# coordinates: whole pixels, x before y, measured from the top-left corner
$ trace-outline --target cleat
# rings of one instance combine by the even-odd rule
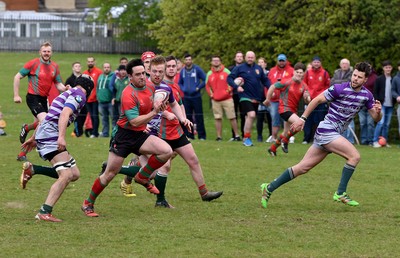
[[[20,143],[23,144],[25,141],[29,131],[24,128],[28,126],[27,124],[23,124],[21,128],[19,139],[20,139]]]
[[[272,149],[270,148],[267,150],[270,155],[270,156],[274,157],[278,156],[277,155],[276,151],[272,151]]]
[[[103,173],[104,174],[105,171],[107,166],[107,162],[103,162],[102,164],[101,171],[99,174],[100,177]]]
[[[135,197],[136,195],[133,191],[133,189],[132,184],[128,184],[124,182],[126,181],[123,179],[120,184],[120,189],[124,196],[127,197]]]
[[[158,200],[155,204],[155,207],[166,208],[174,209],[175,207],[168,203],[167,200],[165,200],[158,202]]]
[[[85,214],[86,216],[91,217],[96,217],[100,216],[98,214],[94,212],[94,205],[85,201],[84,202],[81,208],[81,209]]]
[[[267,208],[268,202],[272,193],[269,191],[268,190],[268,185],[270,184],[264,183],[260,186],[261,188],[262,195],[261,200],[261,205],[263,208]]]
[[[28,182],[32,177],[33,167],[31,163],[29,162],[24,162],[22,166],[23,169],[20,178],[20,185],[22,189],[25,189]]]
[[[208,202],[218,198],[223,194],[222,190],[221,192],[212,192],[208,191],[207,193],[201,196],[202,200],[204,201],[208,201]]]
[[[349,195],[345,192],[341,195],[338,195],[336,191],[333,196],[333,200],[339,202],[341,202],[347,205],[352,206],[357,206],[360,204],[356,201],[351,199]]]
[[[150,184],[150,180],[146,179],[141,179],[138,177],[139,173],[137,174],[136,174],[134,178],[135,182],[144,186],[147,190],[147,191],[156,195],[160,193],[158,189],[151,183]]]
[[[21,156],[18,155],[16,159],[17,161],[21,161],[24,162],[28,161],[27,157],[25,155]]]
[[[44,214],[39,213],[34,217],[38,220],[41,220],[51,222],[62,222],[62,220],[60,219],[58,219],[51,214],[50,213],[46,214]]]
[[[272,135],[270,136],[269,136],[267,140],[264,142],[268,143],[272,143],[276,141],[276,139],[274,139]]]
[[[288,143],[286,143],[282,142],[281,145],[282,150],[284,153],[288,153]]]
[[[253,146],[252,140],[249,138],[243,138],[243,145],[247,147],[249,147]]]
[[[289,139],[289,143],[291,144],[295,143],[295,137],[293,136],[292,135]]]

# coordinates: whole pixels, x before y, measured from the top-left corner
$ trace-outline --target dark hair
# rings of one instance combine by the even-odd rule
[[[175,60],[177,63],[177,59],[172,55],[168,55],[170,56],[165,57],[165,61],[168,62],[172,60]]]
[[[220,56],[218,55],[212,55],[211,58],[211,62],[213,58],[217,58],[221,61],[222,61]]]
[[[140,59],[134,59],[128,62],[127,67],[127,72],[130,76],[131,74],[132,76],[133,68],[137,66],[142,66],[144,67],[143,61],[139,58]]]
[[[187,53],[184,55],[184,58],[192,57],[191,54]]]
[[[382,67],[389,65],[391,65],[391,61],[390,60],[386,60],[382,62]]]
[[[119,61],[126,60],[128,61],[128,58],[126,57],[121,57]]]
[[[306,71],[306,67],[303,63],[299,62],[294,65],[294,70],[303,69],[301,70]]]
[[[92,77],[86,74],[83,74],[78,77],[77,78],[75,84],[77,87],[78,85],[80,86],[86,90],[86,96],[87,98],[90,94],[94,86],[94,83]]]
[[[357,63],[354,68],[355,69],[361,72],[364,72],[365,73],[365,77],[368,77],[370,75],[371,71],[371,65],[369,63],[365,62],[359,62],[361,63]]]
[[[80,62],[76,61],[72,63],[72,67],[76,64],[82,64]]]

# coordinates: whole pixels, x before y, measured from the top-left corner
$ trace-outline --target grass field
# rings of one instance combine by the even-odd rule
[[[332,195],[338,184],[344,162],[342,158],[332,155],[308,174],[282,187],[273,194],[268,209],[262,209],[259,204],[260,196],[259,187],[262,182],[271,180],[280,175],[283,170],[299,161],[308,147],[299,143],[302,136],[297,137],[296,143],[290,145],[290,153],[285,155],[280,151],[278,157],[272,158],[266,155],[266,143],[256,143],[254,147],[247,148],[236,142],[215,142],[213,121],[209,108],[205,104],[208,141],[192,141],[201,162],[209,189],[225,191],[220,199],[210,203],[202,203],[186,166],[180,158],[173,161],[173,170],[168,180],[167,199],[178,208],[171,210],[154,208],[155,198],[146,192],[143,187],[135,184],[136,198],[126,198],[122,196],[118,187],[122,176],[117,176],[97,200],[96,210],[102,216],[98,218],[86,218],[80,210],[81,203],[87,196],[100,168],[101,162],[107,158],[108,139],[67,138],[68,148],[76,160],[81,172],[81,178],[69,186],[55,207],[53,214],[64,221],[60,223],[36,222],[34,218],[54,179],[36,175],[29,183],[26,190],[19,189],[20,163],[15,160],[19,147],[18,135],[21,124],[32,119],[25,102],[19,105],[13,103],[12,83],[13,77],[26,61],[36,57],[37,53],[0,53],[3,65],[0,71],[0,107],[8,124],[6,131],[8,135],[0,138],[0,190],[0,257],[263,257],[396,257],[400,252],[398,237],[400,233],[399,194],[400,175],[398,169],[400,151],[398,147],[374,149],[366,146],[358,146],[362,159],[349,185],[348,193],[362,205],[356,208],[333,202]],[[53,59],[60,64],[64,81],[69,75],[71,62],[78,60],[86,67],[86,54],[67,54],[55,53]],[[95,55],[99,65],[106,60],[117,65],[120,56]],[[28,156],[34,164],[48,165],[34,152]],[[28,80],[24,79],[21,85],[21,96],[25,95]],[[224,139],[228,140],[230,133],[225,123]]]

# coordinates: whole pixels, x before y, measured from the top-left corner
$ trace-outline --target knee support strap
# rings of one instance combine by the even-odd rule
[[[76,162],[74,158],[72,156],[71,159],[69,161],[63,162],[59,162],[53,165],[53,167],[58,173],[61,170],[69,169],[75,166],[76,166]]]

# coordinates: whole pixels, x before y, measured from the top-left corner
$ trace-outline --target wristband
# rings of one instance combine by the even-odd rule
[[[302,116],[299,118],[304,121],[305,123],[307,119],[307,117],[303,116]]]

